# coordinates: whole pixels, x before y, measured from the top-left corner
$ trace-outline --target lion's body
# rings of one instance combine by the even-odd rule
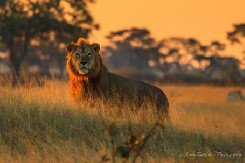
[[[102,62],[98,51],[94,50],[95,57],[93,57],[93,66],[87,65],[89,72],[85,74],[79,74],[77,69],[78,69],[83,66],[79,65],[78,68],[76,67],[76,62],[71,62],[77,52],[78,47],[89,44],[91,46],[93,45],[80,40],[75,44],[71,44],[77,46],[73,49],[68,49],[67,64],[67,68],[70,78],[70,90],[72,95],[76,100],[81,101],[89,95],[90,96],[99,97],[105,99],[111,99],[115,98],[115,96],[119,97],[119,101],[125,103],[136,104],[136,106],[144,105],[144,103],[148,102],[158,110],[164,113],[168,116],[168,110],[169,104],[167,98],[161,89],[146,83],[126,78],[109,72]],[[83,61],[78,60],[79,63]],[[89,59],[87,62],[90,63]]]
[[[109,72],[108,75],[109,88],[115,88],[117,93],[123,98],[121,99],[128,101],[132,100],[132,103],[134,103],[138,105],[143,104],[145,100],[146,101],[151,102],[153,105],[155,102],[155,107],[159,110],[164,110],[168,109],[168,101],[163,91],[156,87],[149,84],[143,82],[130,79],[114,74]],[[110,92],[110,94],[113,94],[113,92]],[[113,89],[109,89],[111,90],[113,91]]]

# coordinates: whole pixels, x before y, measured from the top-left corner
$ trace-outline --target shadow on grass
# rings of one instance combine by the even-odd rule
[[[0,103],[0,144],[4,146],[6,150],[11,153],[13,157],[17,155],[21,155],[28,156],[32,151],[44,158],[49,155],[55,155],[59,159],[66,154],[73,153],[74,160],[76,158],[83,157],[92,158],[98,154],[101,149],[109,149],[107,138],[102,134],[102,130],[106,127],[104,123],[111,123],[108,119],[104,119],[102,124],[102,117],[100,116],[88,114],[81,110],[74,110],[62,108],[43,108],[38,104],[33,104],[28,108],[20,102],[19,105],[15,104],[15,108],[11,108],[3,103]],[[159,129],[157,131],[147,144],[142,154],[144,154],[158,159],[171,158],[177,159],[186,158],[194,159],[197,155],[190,155],[190,153],[197,154],[197,152],[206,153],[212,153],[217,155],[214,157],[223,157],[214,152],[222,152],[222,154],[232,154],[237,153],[241,154],[241,157],[230,158],[226,156],[229,159],[240,159],[244,153],[245,149],[245,144],[244,140],[234,135],[227,138],[219,136],[210,137],[198,132],[189,132],[170,126],[163,130]],[[129,131],[128,123],[117,121],[117,127],[118,135],[116,138],[116,144],[122,144],[125,140]],[[130,129],[137,134],[146,133],[151,128],[151,124],[131,124]]]

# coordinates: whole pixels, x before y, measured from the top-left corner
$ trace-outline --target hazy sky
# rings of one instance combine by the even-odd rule
[[[109,32],[126,28],[135,27],[146,27],[151,31],[153,36],[159,40],[170,36],[191,37],[197,38],[202,43],[207,44],[213,40],[219,40],[228,43],[226,36],[226,32],[232,30],[232,24],[245,23],[245,0],[97,0],[95,4],[90,6],[90,10],[95,19],[101,26],[101,30],[93,33],[90,40],[98,42],[103,45],[107,44],[105,37]],[[242,57],[239,47],[229,47],[225,53],[228,55],[235,52],[237,57]]]

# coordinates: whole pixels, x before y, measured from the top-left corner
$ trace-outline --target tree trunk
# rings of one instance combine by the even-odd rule
[[[19,79],[20,75],[20,62],[9,61],[11,62],[11,75],[12,79],[11,84],[13,87],[16,87],[20,85]]]
[[[19,78],[20,76],[20,68],[21,64],[25,58],[27,54],[29,47],[29,40],[28,33],[26,33],[25,38],[22,45],[19,42],[19,46],[20,44],[22,46],[16,47],[13,45],[17,45],[16,43],[10,42],[8,48],[9,46],[9,50],[10,54],[9,53],[10,58],[10,62],[11,74],[12,80],[11,84],[13,87],[20,86]]]

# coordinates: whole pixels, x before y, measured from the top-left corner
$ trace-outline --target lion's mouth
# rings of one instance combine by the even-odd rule
[[[87,74],[89,72],[89,68],[85,66],[80,66],[79,73],[83,74]]]

